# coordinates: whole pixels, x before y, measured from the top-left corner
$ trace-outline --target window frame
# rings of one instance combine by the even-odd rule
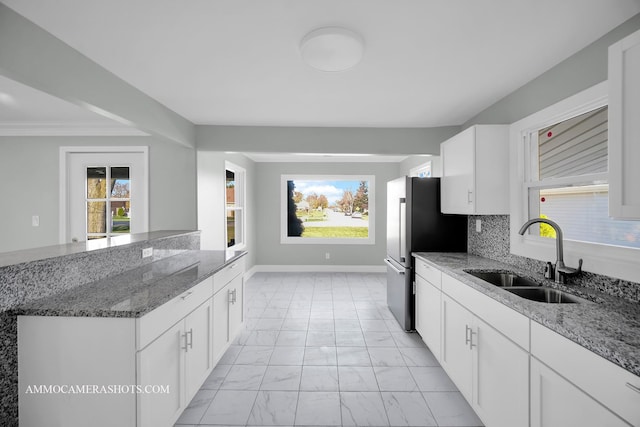
[[[324,175],[316,174],[312,175],[300,174],[282,174],[280,181],[280,190],[281,194],[280,213],[281,220],[280,229],[280,240],[281,244],[328,244],[351,245],[375,245],[375,213],[376,209],[375,198],[375,175]],[[291,237],[287,235],[287,202],[288,204],[287,183],[291,180],[338,180],[361,181],[368,181],[369,217],[368,238],[313,238]]]
[[[226,251],[236,251],[246,249],[246,238],[247,234],[246,229],[246,170],[240,166],[225,160],[224,180],[224,190],[223,205],[224,213],[223,217],[224,225],[224,247]],[[240,229],[241,227],[241,242],[236,242],[233,246],[227,247],[228,238],[227,227],[227,213],[230,211],[237,211],[241,212]],[[226,197],[226,172],[231,170],[235,175],[235,207],[228,207]]]
[[[510,250],[512,254],[544,261],[555,262],[556,240],[525,233],[522,237],[518,232],[520,228],[529,218],[529,188],[538,188],[546,184],[534,183],[529,180],[537,164],[529,135],[538,130],[608,104],[608,91],[607,80],[570,97],[565,99],[512,124],[510,128],[510,215]],[[639,249],[586,242],[564,240],[564,257],[566,265],[576,267],[580,258],[584,259],[583,270],[631,281],[640,282],[640,265],[636,262],[640,254]],[[554,179],[554,184],[571,184],[593,180],[608,180],[608,172]]]

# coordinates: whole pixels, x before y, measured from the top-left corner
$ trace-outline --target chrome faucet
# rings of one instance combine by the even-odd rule
[[[566,277],[576,275],[581,273],[583,259],[579,259],[579,266],[577,269],[565,266],[563,258],[563,235],[560,226],[555,222],[545,218],[535,218],[526,222],[519,230],[519,234],[523,235],[530,226],[536,223],[544,223],[552,227],[556,233],[556,245],[557,259],[554,267],[547,263],[547,268],[545,272],[545,277],[549,278],[553,277],[556,283],[566,283]]]

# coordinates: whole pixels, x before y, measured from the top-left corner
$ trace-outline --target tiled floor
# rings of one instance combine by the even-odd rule
[[[409,426],[482,426],[481,422],[474,413],[417,334],[408,334],[402,331],[386,306],[386,275],[380,274],[331,273],[258,273],[245,283],[245,329],[229,349],[178,421],[177,426]]]

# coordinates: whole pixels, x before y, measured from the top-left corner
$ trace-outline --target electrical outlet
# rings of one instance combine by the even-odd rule
[[[153,279],[153,273],[152,271],[148,271],[143,273],[143,282],[149,281],[149,280]]]
[[[481,221],[480,219],[476,219],[476,232],[480,233],[481,231]]]
[[[325,254],[325,259],[328,260],[330,259],[330,254],[331,253],[327,252]]]
[[[147,258],[152,256],[153,254],[153,249],[154,248],[150,247],[142,250],[142,258]]]

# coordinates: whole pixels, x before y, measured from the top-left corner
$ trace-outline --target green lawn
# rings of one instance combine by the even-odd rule
[[[368,227],[307,227],[303,232],[301,237],[324,238],[368,238]]]

